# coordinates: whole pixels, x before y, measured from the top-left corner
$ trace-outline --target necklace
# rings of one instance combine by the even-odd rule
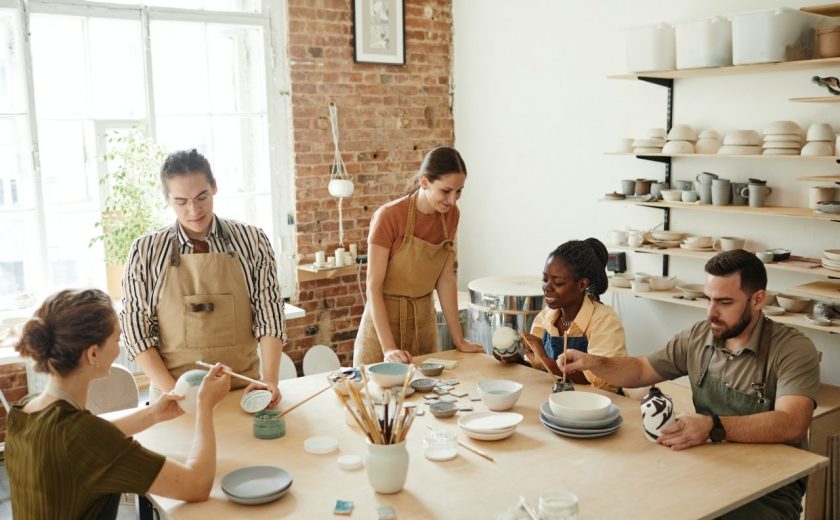
[[[44,391],[47,394],[67,402],[77,409],[81,410],[83,408],[78,405],[74,398],[68,393],[52,385],[48,385]]]
[[[569,330],[571,325],[571,320],[567,320],[565,316],[565,312],[561,307],[561,316],[560,320],[564,330]]]

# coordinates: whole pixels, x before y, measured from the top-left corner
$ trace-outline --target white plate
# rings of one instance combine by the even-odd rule
[[[610,435],[618,429],[603,433],[590,433],[582,434],[567,432],[557,429],[556,429],[549,424],[545,422],[541,419],[542,424],[550,431],[558,435],[573,438],[583,439],[596,438],[602,437]]]
[[[338,447],[338,441],[334,437],[326,436],[318,436],[314,437],[310,437],[304,441],[304,448],[308,453],[315,454],[327,454],[335,451]]]
[[[461,416],[458,421],[458,425],[477,433],[498,433],[505,430],[516,427],[525,418],[520,414],[516,413],[482,412],[472,412]]]
[[[354,470],[363,466],[363,461],[362,457],[356,454],[346,454],[339,457],[338,456],[337,463],[340,469],[351,471],[349,470]]]
[[[255,413],[266,408],[271,401],[272,393],[267,390],[255,390],[243,395],[240,401],[240,405],[243,410],[249,413]]]
[[[290,487],[293,481],[291,474],[282,468],[271,466],[250,466],[233,471],[222,477],[221,484],[222,491],[232,498],[244,500],[251,500],[269,498],[276,499]]]
[[[552,424],[551,420],[542,414],[540,416],[541,421],[548,427],[554,430],[561,431],[565,433],[582,434],[610,433],[617,430],[623,422],[623,418],[620,416],[614,421],[609,424],[609,425],[602,428],[576,428],[564,427]]]
[[[836,267],[832,265],[826,264],[824,261],[821,266],[825,268],[834,271],[840,271],[840,267]]]
[[[604,428],[621,416],[620,409],[614,403],[610,405],[606,415],[603,418],[591,420],[583,419],[574,419],[555,415],[552,411],[550,407],[549,401],[544,401],[540,406],[541,413],[553,424],[558,427],[577,428]]]
[[[271,502],[280,498],[287,493],[289,488],[286,489],[274,494],[262,497],[252,498],[249,499],[235,496],[230,494],[223,491],[224,493],[231,501],[245,505],[256,505],[263,504]]]
[[[713,247],[712,246],[704,247],[696,247],[683,243],[681,243],[679,247],[686,250],[693,251],[706,252],[713,251]]]
[[[479,433],[464,429],[459,426],[459,430],[466,435],[471,438],[478,440],[488,441],[492,441],[504,439],[510,436],[515,432],[516,428],[513,428],[507,431],[500,433]]]

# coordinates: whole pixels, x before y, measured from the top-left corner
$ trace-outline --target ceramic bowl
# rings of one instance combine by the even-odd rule
[[[673,140],[668,142],[664,145],[662,149],[662,153],[671,155],[676,154],[691,154],[695,152],[694,145],[690,142],[686,140]]]
[[[793,156],[800,155],[800,149],[784,148],[767,148],[763,150],[762,154],[765,155]]]
[[[716,154],[725,155],[762,155],[762,147],[755,145],[722,145]]]
[[[651,277],[650,282],[650,289],[654,291],[666,291],[670,290],[674,288],[676,284],[676,276],[657,276]]]
[[[787,133],[789,134],[766,134],[764,137],[764,143],[777,142],[792,142],[801,143],[802,138],[801,134]]]
[[[688,125],[684,124],[674,124],[667,136],[668,141],[696,141],[698,137],[696,132]]]
[[[761,137],[755,130],[732,130],[734,131],[727,132],[722,143],[725,145],[738,146],[753,146],[760,145],[762,141]]]
[[[622,273],[609,278],[609,284],[615,287],[626,288],[630,288],[633,279],[632,275],[626,273]]]
[[[334,390],[339,393],[346,396],[349,395],[344,382],[345,376],[349,383],[356,391],[360,391],[363,387],[364,384],[361,376],[361,372],[359,368],[343,368],[343,369],[329,373],[327,376],[328,381]]]
[[[765,293],[765,300],[764,304],[765,306],[770,305],[776,305],[777,301],[776,300],[778,293],[777,291],[766,290]]]
[[[809,298],[786,294],[779,294],[776,298],[779,305],[787,311],[799,313],[803,311],[807,308],[811,301]]]
[[[720,140],[721,136],[718,132],[712,129],[702,130],[698,135],[698,139],[711,139]]]
[[[704,297],[704,286],[701,284],[684,284],[676,287],[682,294],[686,298],[700,298]]]
[[[777,306],[768,305],[763,307],[764,313],[768,316],[777,316],[785,314],[785,309]]]
[[[661,231],[655,230],[650,232],[650,235],[653,239],[661,241],[678,241],[683,239],[687,234],[683,232],[667,231]]]
[[[637,148],[640,147],[646,147],[661,148],[665,145],[666,141],[664,139],[646,138],[638,139],[633,141],[633,146]]]
[[[777,262],[789,259],[791,255],[791,251],[789,249],[779,248],[771,249],[767,251],[773,255],[773,262]]]
[[[650,281],[644,281],[632,280],[631,283],[631,288],[633,292],[649,292],[651,288]]]
[[[690,236],[685,238],[683,241],[687,246],[695,248],[707,248],[712,246],[714,242],[713,238],[710,236]]]
[[[458,409],[457,405],[453,403],[443,402],[435,402],[429,405],[429,410],[435,417],[440,418],[447,418],[451,417],[455,415]]]
[[[682,194],[682,190],[674,189],[667,190],[661,190],[662,197],[665,201],[672,202],[676,202],[681,201]]]
[[[500,353],[504,353],[516,349],[517,333],[510,327],[502,326],[493,331],[491,342],[493,349]]]
[[[646,134],[647,137],[653,139],[659,139],[664,141],[667,135],[665,128],[650,128]]]
[[[832,142],[813,141],[806,143],[800,152],[802,156],[832,156],[834,153],[834,143]]]
[[[836,214],[840,214],[840,202],[818,202],[817,206],[817,210],[822,212]]]
[[[774,256],[772,252],[768,251],[757,251],[755,254],[758,259],[763,263],[769,263],[774,260]]]
[[[389,388],[395,386],[401,386],[404,381],[406,373],[410,369],[410,365],[399,363],[382,362],[370,366],[366,369],[371,380],[382,388]]]
[[[797,141],[765,141],[761,148],[768,149],[793,149],[797,150],[797,151],[801,149],[801,143]]]
[[[502,411],[507,410],[513,407],[521,395],[523,387],[521,383],[508,380],[501,380],[489,379],[478,382],[477,385],[482,402],[491,410],[496,411]]]
[[[658,147],[636,147],[633,151],[634,154],[639,155],[645,155],[658,154],[662,153],[662,148]]]
[[[444,368],[443,364],[435,363],[422,363],[419,365],[419,369],[424,376],[429,377],[433,377],[441,374]]]
[[[185,397],[177,402],[180,408],[186,413],[194,415],[196,411],[198,391],[203,379],[209,373],[204,370],[193,369],[183,373],[178,379],[172,392],[177,395],[181,395]]]
[[[823,251],[823,257],[826,259],[840,262],[840,249],[828,249]]]
[[[700,154],[715,154],[718,152],[722,145],[721,141],[719,139],[709,138],[700,138],[695,145],[695,153]]]
[[[608,412],[612,401],[607,397],[593,392],[577,391],[572,392],[564,392],[552,393],[549,397],[549,403],[552,413],[558,417],[578,419],[599,419],[604,417]]]
[[[805,316],[806,321],[814,325],[823,326],[831,326],[832,324],[831,319],[825,317],[812,315],[813,314],[809,314]]]
[[[829,142],[834,143],[835,139],[835,134],[830,124],[826,123],[815,123],[810,125],[805,136],[807,141]]]
[[[764,134],[768,135],[785,134],[792,134],[801,135],[802,130],[798,124],[792,121],[784,120],[770,122],[764,130]]]
[[[649,282],[650,279],[652,275],[642,272],[636,272],[635,274],[634,272],[633,280],[639,282]]]
[[[430,392],[436,385],[436,381],[434,379],[422,378],[420,379],[415,379],[410,382],[410,386],[420,393]]]

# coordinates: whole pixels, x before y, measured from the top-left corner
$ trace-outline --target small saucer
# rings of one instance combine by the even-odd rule
[[[243,395],[240,401],[240,405],[243,410],[249,413],[256,413],[266,408],[271,401],[272,393],[267,390],[255,390]]]
[[[813,314],[809,314],[805,316],[806,321],[814,325],[823,326],[827,327],[832,325],[832,321],[829,319],[824,317],[812,315]]]
[[[704,247],[694,247],[684,243],[680,243],[679,247],[682,249],[691,251],[706,252],[712,251],[714,250],[712,246]]]

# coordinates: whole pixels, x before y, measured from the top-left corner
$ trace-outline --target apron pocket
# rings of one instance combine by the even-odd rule
[[[230,294],[217,294],[215,295],[196,295],[184,297],[185,313],[185,345],[187,349],[202,349],[232,347],[235,343],[235,322],[236,318],[234,296]]]

